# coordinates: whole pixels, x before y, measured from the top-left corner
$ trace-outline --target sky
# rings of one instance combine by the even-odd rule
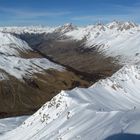
[[[61,25],[65,23],[72,23],[78,25],[82,25],[93,24],[97,22],[101,22],[105,23],[110,22],[114,20],[125,21],[132,21],[138,23],[140,23],[140,0],[0,0],[0,26],[28,26],[33,25],[56,26]]]

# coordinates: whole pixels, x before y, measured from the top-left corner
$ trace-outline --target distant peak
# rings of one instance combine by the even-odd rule
[[[100,21],[96,23],[96,26],[103,26],[104,24]]]
[[[59,32],[64,33],[75,30],[76,28],[77,30],[77,27],[71,23],[67,23],[59,27],[56,31]]]
[[[67,27],[72,26],[74,25],[71,23],[65,23],[63,26]]]
[[[95,28],[99,28],[97,29],[105,31],[106,29],[104,28],[106,28],[104,24],[103,23],[99,21],[99,23],[98,21],[95,25]]]
[[[129,22],[124,22],[124,26],[125,25],[133,27],[139,26],[137,24],[131,21],[127,21]]]
[[[128,30],[132,28],[139,26],[133,22],[129,21],[125,22],[122,22],[114,20],[114,21],[108,24],[107,23],[107,27],[111,29],[116,28],[118,30]]]

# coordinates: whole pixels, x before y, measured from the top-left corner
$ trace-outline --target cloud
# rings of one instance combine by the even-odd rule
[[[0,11],[6,14],[8,14],[12,16],[12,18],[21,19],[34,19],[42,17],[51,17],[62,16],[71,14],[71,12],[69,11],[42,11],[34,10],[24,9],[20,9],[6,8],[0,7]]]

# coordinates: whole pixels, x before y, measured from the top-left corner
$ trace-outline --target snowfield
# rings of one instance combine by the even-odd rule
[[[130,22],[121,23],[119,22],[114,22],[106,25],[99,24],[97,25],[92,25],[85,27],[72,27],[72,25],[67,24],[61,27],[55,28],[52,32],[58,31],[71,39],[78,40],[85,39],[85,47],[92,48],[96,48],[99,52],[104,54],[107,57],[113,57],[117,59],[119,63],[124,64],[124,65],[120,70],[110,77],[99,81],[90,87],[88,88],[76,88],[72,90],[68,91],[62,91],[50,101],[45,104],[34,114],[22,123],[22,125],[13,130],[6,133],[0,136],[0,140],[71,140],[103,140],[110,136],[114,134],[126,133],[135,134],[140,134],[140,63],[140,39],[140,26]],[[48,69],[48,63],[50,67],[62,70],[61,67],[51,63],[46,60],[39,59],[27,60],[13,56],[4,58],[0,55],[0,68],[3,69],[12,75],[16,76],[19,78],[26,73],[27,69],[33,68],[29,71],[34,72],[39,71],[44,68]],[[21,73],[12,69],[16,66],[22,69]],[[9,66],[10,61],[14,63],[7,69],[5,68]],[[8,29],[7,27],[7,32],[14,29]],[[7,66],[2,65],[7,63]],[[42,68],[36,67],[36,65]]]

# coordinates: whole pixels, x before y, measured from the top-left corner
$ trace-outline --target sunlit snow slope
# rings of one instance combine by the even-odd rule
[[[62,70],[64,69],[60,66],[55,64],[44,58],[33,58],[27,59],[22,57],[22,56],[20,55],[25,54],[32,50],[25,41],[23,41],[8,33],[4,33],[0,32],[0,69],[5,71],[9,74],[16,77],[17,78],[22,79],[23,76],[29,76],[34,73],[38,73],[45,70],[46,69],[52,68],[58,70]]]

